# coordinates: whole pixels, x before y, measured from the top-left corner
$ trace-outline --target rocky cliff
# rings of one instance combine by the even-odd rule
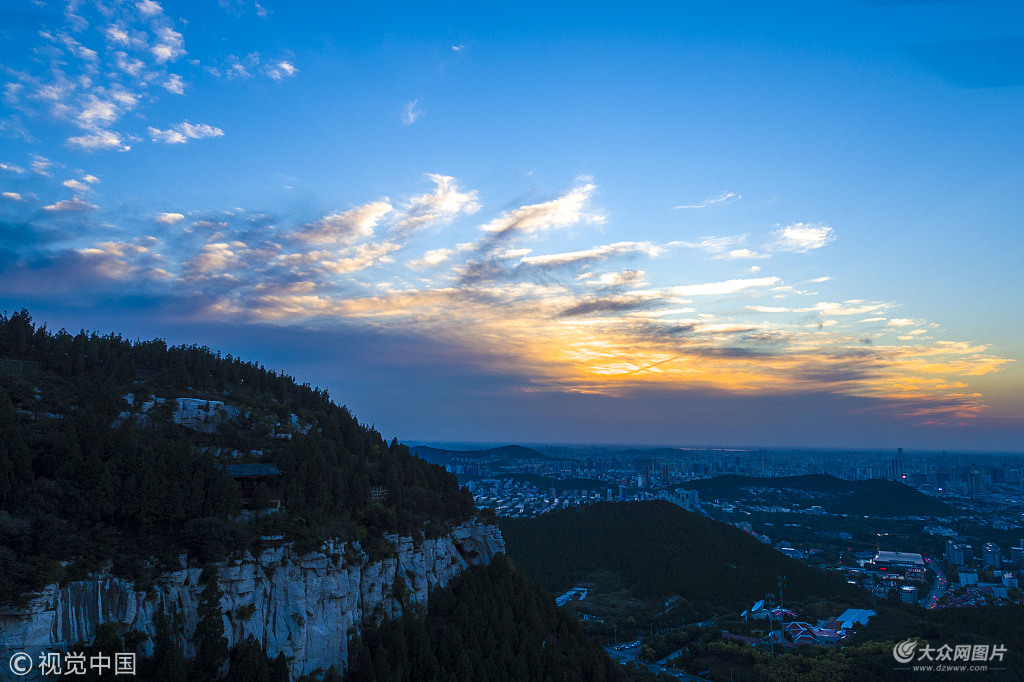
[[[469,521],[437,539],[414,543],[411,538],[388,536],[395,549],[394,557],[370,563],[358,543],[325,545],[320,551],[302,555],[285,543],[252,556],[224,563],[219,570],[225,631],[230,647],[252,634],[263,643],[271,659],[283,651],[290,661],[292,678],[334,665],[340,669],[347,665],[349,636],[367,619],[402,616],[403,610],[426,602],[430,588],[443,585],[471,564],[487,564],[494,555],[505,550],[498,527]],[[186,656],[193,656],[191,637],[196,625],[200,593],[198,568],[187,568],[183,557],[183,569],[164,574],[149,593],[136,590],[132,582],[101,574],[87,580],[46,588],[24,611],[0,613],[0,679],[7,673],[6,662],[15,652],[26,651],[37,662],[42,651],[66,651],[80,641],[91,642],[97,625],[113,620],[150,635],[149,648],[155,631],[154,616],[162,608],[173,614]]]

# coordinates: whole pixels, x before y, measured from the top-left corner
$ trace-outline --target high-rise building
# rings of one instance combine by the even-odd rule
[[[1011,547],[1011,560],[1014,570],[1020,571],[1024,570],[1024,547]]]
[[[946,545],[945,557],[946,563],[961,566],[969,562],[973,557],[973,548],[969,545],[957,542],[953,540],[947,540]]]
[[[1002,561],[1001,552],[998,546],[995,543],[989,542],[984,544],[982,557],[983,561],[983,568],[989,568],[993,567],[997,568],[1001,566]]]

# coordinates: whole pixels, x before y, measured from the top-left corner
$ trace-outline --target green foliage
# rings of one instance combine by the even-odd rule
[[[241,606],[234,610],[234,619],[240,621],[247,621],[255,614],[256,608],[254,604],[247,604],[242,606]]]
[[[228,641],[224,634],[223,615],[220,604],[223,593],[219,588],[217,580],[218,574],[217,569],[207,568],[200,577],[202,588],[197,612],[198,620],[193,638],[196,650],[196,656],[191,666],[190,679],[200,682],[213,682],[220,677],[220,669],[229,657]]]
[[[282,653],[274,660],[269,659],[264,649],[251,633],[247,638],[235,646],[230,653],[230,668],[223,682],[288,682],[289,678],[287,663]]]
[[[702,617],[724,609],[738,612],[769,593],[776,593],[779,575],[786,576],[786,599],[811,601],[826,598],[867,606],[867,594],[836,575],[827,574],[780,554],[737,529],[684,510],[665,501],[629,504],[599,503],[575,509],[562,510],[532,519],[502,519],[500,524],[509,556],[542,586],[556,594],[603,569],[618,575],[631,593],[644,599],[663,599],[676,594],[691,602]]]
[[[25,605],[31,593],[49,583],[79,578],[113,560],[115,573],[147,587],[162,570],[178,568],[178,557],[183,551],[199,566],[253,546],[261,535],[282,534],[302,551],[316,550],[327,538],[355,539],[361,535],[438,533],[476,513],[470,495],[460,490],[454,476],[416,457],[398,441],[386,442],[375,430],[359,423],[346,408],[335,405],[326,393],[258,365],[195,346],[168,347],[162,340],[132,342],[117,335],[53,333],[35,325],[27,311],[0,317],[0,604]],[[223,464],[238,461],[269,461],[283,470],[284,510],[240,525],[233,520],[241,511],[238,484],[226,474]],[[233,420],[223,413],[218,428],[206,433],[174,424],[174,399],[184,397],[222,401],[242,411]],[[118,418],[130,408],[123,396],[133,393],[136,407],[151,396],[164,399],[150,410],[147,420]],[[291,428],[292,414],[302,426],[287,440],[273,438],[276,421]],[[387,499],[370,504],[371,487],[387,488]],[[269,491],[261,486],[256,505],[268,502]]]
[[[446,586],[431,592],[426,616],[407,614],[398,621],[384,620],[379,626],[366,628],[350,647],[350,666],[344,678],[349,682],[434,680],[447,681],[477,680],[526,682],[531,680],[598,681],[608,682],[627,679],[623,670],[610,660],[598,644],[583,633],[576,621],[554,605],[552,598],[514,569],[502,554],[489,565],[470,568]]]
[[[738,498],[746,495],[748,489],[768,488],[779,490],[811,491],[828,494],[820,502],[821,506],[831,513],[883,517],[914,516],[946,516],[955,514],[956,510],[943,502],[898,482],[879,479],[862,481],[849,481],[826,474],[814,474],[784,477],[762,478],[730,474],[686,483],[686,487],[699,491],[703,497]]]

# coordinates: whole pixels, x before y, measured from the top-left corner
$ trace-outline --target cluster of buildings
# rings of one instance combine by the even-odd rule
[[[481,508],[488,507],[493,508],[499,516],[518,518],[532,518],[562,508],[579,506],[602,501],[630,501],[663,500],[692,511],[700,511],[699,493],[691,490],[675,490],[647,491],[631,490],[622,486],[606,487],[596,480],[590,479],[595,488],[558,488],[551,486],[542,487],[531,481],[514,476],[505,476],[467,481],[466,485],[472,494],[476,505]]]
[[[1014,570],[1024,571],[1024,537],[1019,542],[1019,546],[1011,547],[1009,557],[1005,557],[1000,547],[992,542],[985,543],[979,558],[983,569],[998,569],[1007,564]],[[948,565],[961,566],[969,566],[976,563],[973,547],[959,539],[947,539],[944,558]]]
[[[876,613],[872,610],[858,609],[849,609],[835,618],[822,620],[813,624],[806,621],[796,620],[796,615],[791,611],[780,608],[768,609],[764,607],[763,602],[758,602],[753,609],[742,614],[744,618],[767,619],[771,622],[771,632],[763,637],[748,637],[723,631],[723,639],[759,646],[773,647],[777,644],[785,648],[804,646],[834,646],[847,640]],[[786,622],[787,617],[793,619]]]

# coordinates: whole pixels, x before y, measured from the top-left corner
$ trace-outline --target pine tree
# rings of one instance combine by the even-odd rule
[[[0,385],[0,505],[4,504],[12,492],[28,485],[33,479],[31,455],[24,441],[15,408],[6,390]]]
[[[193,638],[196,649],[196,656],[193,663],[191,679],[201,682],[213,682],[219,678],[220,669],[228,658],[228,641],[224,635],[223,614],[220,603],[223,594],[218,585],[218,570],[214,567],[208,567],[202,573],[200,579],[202,590],[197,610],[199,619]]]

